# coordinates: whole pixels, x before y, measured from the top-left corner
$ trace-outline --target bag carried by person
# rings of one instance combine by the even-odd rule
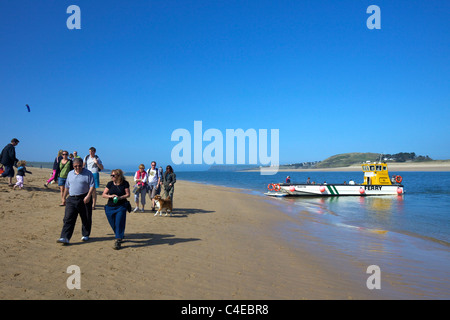
[[[143,187],[144,186],[140,185],[137,184],[134,186],[133,193],[136,194],[140,193]]]

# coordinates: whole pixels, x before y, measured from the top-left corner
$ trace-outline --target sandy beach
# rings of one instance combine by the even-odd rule
[[[56,243],[61,231],[64,209],[58,206],[60,199],[59,191],[53,183],[47,190],[43,185],[50,174],[50,169],[27,168],[34,174],[26,174],[24,190],[12,190],[4,179],[0,181],[0,221],[2,228],[0,235],[0,299],[246,299],[387,299],[404,297],[390,290],[368,290],[366,286],[366,265],[355,265],[350,269],[330,264],[328,258],[312,252],[298,243],[294,246],[285,241],[277,226],[292,219],[270,200],[230,188],[178,181],[175,190],[173,217],[155,217],[151,211],[128,214],[125,241],[121,250],[112,250],[114,235],[105,217],[103,206],[107,201],[99,196],[110,177],[102,173],[97,208],[93,213],[93,228],[89,242],[81,242],[81,222],[79,218],[70,245],[64,246]],[[81,289],[69,289],[66,284],[68,278],[67,267],[77,265],[81,271]],[[300,234],[306,239],[310,235]],[[307,219],[301,223],[308,225]]]

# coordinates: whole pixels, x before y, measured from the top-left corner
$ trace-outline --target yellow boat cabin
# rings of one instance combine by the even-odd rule
[[[402,180],[401,176],[393,176],[392,179],[389,176],[387,165],[386,163],[365,163],[361,165],[364,173],[364,180],[363,185],[386,185],[399,184]]]

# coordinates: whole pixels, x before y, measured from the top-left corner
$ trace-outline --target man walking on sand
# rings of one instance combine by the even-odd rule
[[[91,171],[94,177],[95,187],[95,189],[99,188],[99,172],[104,169],[102,162],[100,159],[96,154],[96,148],[92,146],[89,150],[89,155],[86,156],[84,160],[84,166],[90,171]],[[93,197],[92,209],[95,210],[95,208],[97,200],[97,195],[96,190],[94,190]]]
[[[92,224],[92,196],[95,191],[95,186],[93,174],[88,170],[83,167],[83,162],[81,158],[76,158],[73,162],[74,170],[70,171],[66,180],[64,197],[67,197],[64,217],[63,222],[64,222],[60,238],[56,241],[59,243],[68,244],[72,236],[78,215],[79,213],[82,223],[82,241],[87,241],[90,235]]]
[[[4,171],[1,175],[1,177],[8,177],[9,179],[9,186],[13,186],[12,180],[14,176],[14,171],[13,166],[15,166],[18,161],[16,157],[15,148],[18,144],[19,140],[15,138],[11,139],[11,143],[6,146],[5,146],[0,155],[0,162],[4,167]]]

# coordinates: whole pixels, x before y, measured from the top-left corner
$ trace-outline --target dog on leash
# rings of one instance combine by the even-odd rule
[[[172,215],[172,202],[170,196],[168,198],[164,199],[159,195],[156,195],[154,198],[159,207],[157,211],[154,216],[157,216],[159,212],[160,217],[161,215],[162,217],[162,210],[165,209],[165,216],[167,216],[169,210],[170,214],[171,217]]]

